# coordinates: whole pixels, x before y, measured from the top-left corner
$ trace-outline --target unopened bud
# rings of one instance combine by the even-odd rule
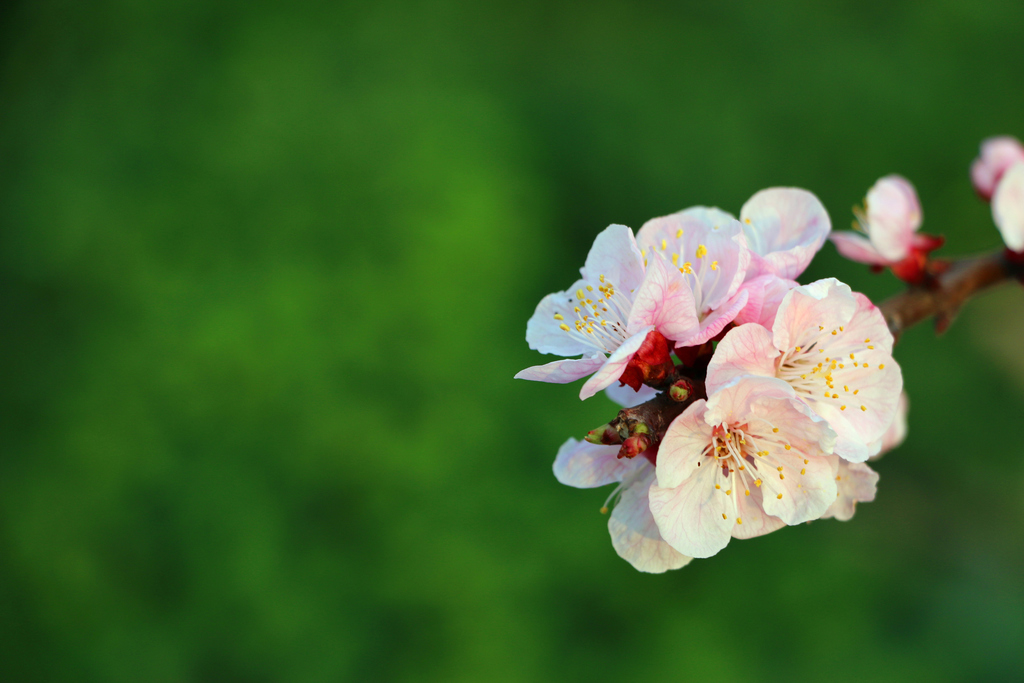
[[[605,424],[587,433],[585,440],[593,444],[606,445],[621,444],[622,440],[618,431],[609,424]]]
[[[682,379],[675,382],[669,389],[669,394],[671,399],[678,402],[682,402],[688,400],[692,394],[693,386],[688,380]]]
[[[622,444],[617,457],[622,458],[624,457],[630,459],[635,457],[646,450],[653,443],[651,438],[648,434],[640,433],[629,437]]]

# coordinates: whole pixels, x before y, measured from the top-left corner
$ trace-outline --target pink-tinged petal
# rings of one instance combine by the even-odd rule
[[[773,326],[778,309],[786,295],[791,290],[799,286],[796,281],[782,278],[772,275],[763,275],[754,278],[745,283],[742,288],[750,294],[748,303],[733,322],[737,325],[749,323],[757,323],[770,330]]]
[[[852,261],[870,265],[889,265],[890,261],[883,257],[867,238],[857,233],[850,231],[839,231],[831,233],[830,238],[842,256]]]
[[[625,488],[609,519],[608,525],[614,550],[637,570],[652,573],[660,573],[685,566],[692,558],[684,555],[672,548],[662,537],[650,510],[649,499],[649,489],[654,480],[654,467],[644,461],[634,480]]]
[[[589,358],[561,360],[538,366],[533,366],[517,373],[513,378],[554,383],[569,383],[586,376],[602,368],[605,364],[605,359],[603,355],[597,354]]]
[[[679,268],[685,269],[688,262],[691,272],[684,276],[694,292],[698,314],[718,307],[736,293],[745,278],[750,256],[742,234],[742,227],[733,216],[716,208],[693,207],[671,215],[650,220],[638,232],[637,241],[648,258],[657,255]]]
[[[779,450],[773,454],[771,461],[773,468],[765,473],[761,488],[764,498],[763,506],[766,513],[779,518],[789,526],[820,518],[835,500],[837,489],[833,464],[826,456],[813,454],[798,448],[795,444],[790,451]],[[780,473],[776,467],[784,468]]]
[[[670,424],[660,445],[657,462],[658,484],[665,488],[674,488],[680,485],[697,467],[712,438],[712,429],[706,421],[707,404],[703,398],[692,404]]]
[[[971,167],[971,175],[973,184],[977,193],[986,200],[990,199],[1003,175],[1009,168],[1019,162],[1024,161],[1024,146],[1015,138],[1008,136],[1001,136],[986,139],[982,142],[979,157],[974,160]]]
[[[734,505],[721,490],[715,488],[716,468],[694,466],[689,477],[676,488],[663,488],[653,483],[649,493],[650,509],[663,538],[679,552],[690,557],[703,558],[713,556],[728,544],[736,521],[732,514]]]
[[[994,222],[998,228],[1007,247],[1016,252],[1024,251],[1024,161],[1009,168],[999,182],[992,197],[992,210]]]
[[[649,260],[648,267],[644,280],[636,294],[627,325],[627,332],[631,333],[642,328],[653,326],[667,338],[674,341],[684,341],[699,333],[700,325],[696,315],[693,293],[678,269],[670,266],[663,259],[655,257]]]
[[[715,393],[737,378],[746,375],[769,377],[776,377],[776,360],[780,354],[772,342],[771,333],[761,325],[750,323],[731,329],[718,345],[707,369],[706,385],[709,395]]]
[[[809,333],[817,335],[820,328],[828,329],[837,329],[848,322],[856,309],[857,304],[849,287],[834,278],[828,278],[793,289],[787,294],[779,308],[773,328],[773,340],[776,348],[784,351],[801,344]]]
[[[744,423],[751,414],[754,405],[764,399],[788,401],[783,406],[789,406],[788,402],[796,396],[792,387],[784,381],[771,377],[748,376],[744,375],[717,389],[710,396],[707,402],[707,411],[704,417],[705,421],[711,426],[740,424]]]
[[[599,445],[570,438],[559,449],[553,467],[555,477],[560,483],[578,488],[594,488],[622,481],[635,467],[632,461],[618,458],[619,446]]]
[[[613,384],[604,390],[608,398],[624,408],[629,408],[634,407],[654,398],[659,393],[654,389],[643,384],[638,392],[627,385]]]
[[[580,400],[585,400],[618,380],[634,354],[642,344],[648,333],[653,330],[654,326],[648,326],[641,329],[635,334],[625,340],[608,358],[592,377],[585,382],[580,391]]]
[[[832,370],[834,399],[815,395],[809,396],[809,404],[816,413],[829,422],[838,435],[834,453],[852,462],[861,462],[876,454],[881,444],[880,440],[895,417],[903,382],[900,368],[891,355],[893,340],[880,310],[863,295],[856,292],[853,297],[858,306],[854,314],[836,336],[829,335],[824,356],[839,360],[842,366]]]
[[[721,306],[707,315],[700,323],[700,331],[680,346],[696,346],[704,343],[716,337],[728,324],[732,322],[746,304],[748,299],[748,291],[741,290]]]
[[[740,216],[749,249],[760,258],[755,264],[760,274],[771,274],[790,279],[800,275],[823,244],[832,226],[826,210],[816,196],[805,190],[797,188],[770,188],[759,192],[749,199],[741,210]]]
[[[574,292],[587,286],[586,282],[581,280],[576,282],[570,290],[547,295],[538,305],[533,315],[528,321],[526,337],[530,348],[544,353],[568,357],[594,353],[594,345],[587,344],[561,327],[567,321],[577,320],[577,316],[574,312],[575,300]]]
[[[751,538],[767,534],[785,526],[785,522],[764,512],[762,491],[760,487],[755,486],[747,490],[735,491],[737,509],[736,510],[737,523],[732,532],[733,537],[739,539]]]
[[[877,483],[880,476],[867,465],[862,463],[849,463],[836,456],[831,456],[837,469],[836,479],[837,483],[837,497],[821,518],[829,518],[833,517],[841,521],[847,521],[852,518],[857,502],[872,502],[876,495]]]
[[[622,225],[611,225],[597,236],[581,271],[583,278],[597,282],[603,274],[618,290],[626,292],[633,291],[639,287],[644,277],[644,268],[643,259],[631,229]]]
[[[878,449],[878,453],[870,458],[872,460],[879,458],[887,452],[896,448],[902,444],[906,438],[908,429],[907,416],[909,405],[909,400],[905,391],[900,394],[896,410],[896,415],[893,421],[882,437]]]
[[[908,255],[915,231],[920,227],[922,218],[920,205],[915,189],[909,181],[899,175],[889,175],[878,180],[868,193],[866,199],[866,210],[871,242],[881,256],[891,262],[900,261]]]

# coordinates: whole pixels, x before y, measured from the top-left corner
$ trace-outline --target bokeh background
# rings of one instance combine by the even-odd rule
[[[908,443],[879,462],[880,495],[850,522],[822,521],[731,545],[721,555],[664,576],[641,575],[614,554],[599,507],[607,493],[558,486],[549,469],[559,443],[607,420],[616,410],[602,395],[581,404],[573,387],[514,382],[515,371],[543,360],[524,344],[525,322],[542,295],[570,284],[596,233],[612,221],[630,225],[698,203],[733,210],[760,187],[795,184],[816,191],[841,229],[875,178],[895,171],[911,177],[922,197],[926,230],[948,235],[947,255],[998,247],[987,206],[974,197],[966,170],[983,136],[1024,133],[1024,5],[1014,0],[887,2],[434,2],[310,3],[38,1],[5,3],[0,27],[0,666],[11,681],[206,681],[1011,680],[1024,668],[1024,353],[1024,291],[1011,286],[976,300],[942,339],[924,325],[908,333],[896,349],[912,401]],[[876,298],[898,291],[895,279],[840,260],[828,244],[804,279],[835,275]]]

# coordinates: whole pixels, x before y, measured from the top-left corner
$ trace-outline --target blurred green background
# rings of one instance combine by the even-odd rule
[[[698,203],[733,210],[760,187],[795,184],[817,192],[841,229],[876,177],[904,173],[920,190],[927,231],[947,234],[946,255],[998,247],[987,206],[974,197],[966,171],[983,136],[1024,133],[1024,6],[1018,1],[617,3],[499,2],[35,2],[7,3],[0,16],[0,354],[0,667],[9,681],[180,681],[1009,680],[1024,669],[1024,444],[1018,431],[1024,406],[1024,291],[1010,286],[973,303],[943,339],[915,328],[896,349],[911,397],[910,440],[879,463],[880,495],[850,522],[822,521],[731,545],[719,555],[664,576],[642,575],[614,555],[599,508],[607,492],[562,488],[550,473],[557,446],[615,414],[604,396],[580,403],[573,387],[514,382],[515,371],[544,360],[523,342],[526,321],[542,295],[570,284],[596,233],[612,221],[630,225]],[[899,290],[895,280],[842,261],[828,244],[804,279],[835,275],[877,298]]]

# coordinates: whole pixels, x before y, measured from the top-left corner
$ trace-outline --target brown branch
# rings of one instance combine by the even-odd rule
[[[927,286],[913,287],[884,301],[879,306],[894,336],[898,337],[904,330],[931,317],[936,318],[936,328],[939,333],[944,332],[965,302],[981,291],[1001,283],[1022,273],[1022,264],[1008,260],[1005,251],[999,251],[994,253],[960,259],[947,263],[937,262],[941,267],[935,269]]]

